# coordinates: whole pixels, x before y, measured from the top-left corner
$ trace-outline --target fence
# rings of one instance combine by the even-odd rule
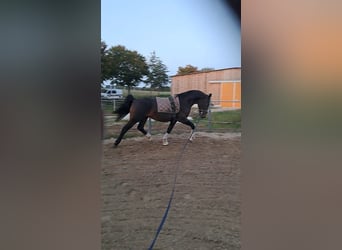
[[[241,131],[241,110],[234,108],[223,108],[218,105],[214,105],[217,103],[228,102],[240,102],[233,100],[213,100],[208,110],[208,113],[206,118],[199,121],[197,128],[199,131],[214,132],[232,132]],[[124,99],[115,99],[111,100],[103,100],[101,101],[103,111],[105,117],[104,121],[104,125],[106,128],[110,128],[114,126],[122,127],[122,123],[115,122],[115,116],[112,111],[119,107],[123,103]],[[145,126],[148,131],[152,134],[164,133],[167,127],[166,123],[163,123],[149,119],[148,120]],[[189,119],[195,119],[198,114],[198,110],[197,105],[194,105],[191,110],[189,115]],[[189,131],[189,128],[184,125],[179,127],[175,130],[180,132]],[[120,132],[119,128],[115,128],[116,133]]]
[[[124,102],[124,98],[119,98],[115,99],[102,99],[101,102],[101,107],[105,114],[111,113]],[[210,111],[213,107],[219,108],[221,103],[239,103],[241,106],[241,101],[239,100],[211,100],[211,104],[209,108]],[[234,109],[238,109],[240,108],[236,108],[232,107],[233,108],[221,108],[224,110]]]
[[[112,114],[113,111],[117,108],[124,102],[124,98],[118,98],[116,99],[102,99],[101,102],[101,106],[104,113],[104,115]]]

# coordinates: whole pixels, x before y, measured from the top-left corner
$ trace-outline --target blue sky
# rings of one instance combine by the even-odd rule
[[[152,52],[155,51],[157,55],[167,67],[169,76],[176,74],[179,66],[183,67],[190,64],[199,68],[209,67],[217,69],[241,66],[241,37],[240,26],[237,24],[233,14],[220,0],[143,0],[101,0],[101,38],[109,47],[118,45],[122,45],[131,50],[135,50],[148,59]]]

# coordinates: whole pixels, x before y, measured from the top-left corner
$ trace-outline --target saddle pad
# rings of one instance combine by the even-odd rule
[[[170,96],[171,97],[156,97],[157,107],[158,112],[163,113],[178,113],[180,108],[179,102],[179,98]],[[173,106],[169,99],[173,100],[174,104]]]

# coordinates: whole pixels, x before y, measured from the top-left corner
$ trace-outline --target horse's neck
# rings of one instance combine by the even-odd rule
[[[182,106],[181,104],[181,109],[186,113],[190,113],[191,109],[191,108],[195,103],[196,105],[196,98],[192,98],[184,97],[181,99],[180,97],[180,102],[184,103],[183,104]]]
[[[197,104],[197,98],[189,98],[188,103],[190,103],[190,108],[195,104]]]

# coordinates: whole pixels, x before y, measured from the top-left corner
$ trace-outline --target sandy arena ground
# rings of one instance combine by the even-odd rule
[[[188,143],[183,156],[180,160],[175,192],[167,219],[155,245],[154,249],[224,249],[235,250],[240,249],[240,149],[241,137],[240,133],[213,133],[197,132],[192,143]],[[113,139],[103,140],[102,186],[102,249],[147,249],[152,241],[167,206],[172,188],[178,159],[189,135],[188,133],[170,134],[168,146],[162,146],[162,134],[153,135],[152,142],[142,136],[124,139],[117,148],[112,148]]]

